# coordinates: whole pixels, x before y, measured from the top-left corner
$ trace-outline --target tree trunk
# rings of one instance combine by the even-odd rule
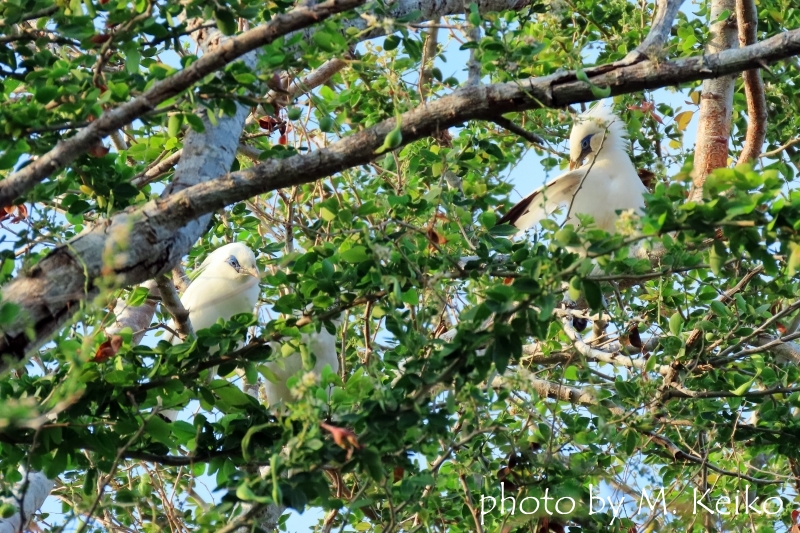
[[[729,141],[735,79],[735,74],[705,80],[702,87],[698,130],[695,151],[693,180],[694,188],[691,198],[696,201],[702,200],[702,190],[706,177],[715,169],[727,166]],[[711,25],[710,38],[704,51],[708,55],[737,47],[737,28],[729,16]],[[725,12],[734,13],[736,8],[736,0],[711,0],[710,20],[715,21]]]

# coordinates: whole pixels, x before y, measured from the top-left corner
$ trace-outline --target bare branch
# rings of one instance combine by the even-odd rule
[[[546,146],[546,142],[542,137],[519,126],[509,119],[501,116],[498,116],[491,119],[495,124],[523,138],[532,144],[538,149],[560,156],[564,159],[568,159],[569,156],[565,153],[554,150]]]
[[[15,490],[13,497],[5,498],[0,498],[0,503],[7,503],[16,506],[16,512],[7,518],[0,518],[0,533],[16,533],[27,529],[27,525],[32,515],[38,511],[54,486],[54,482],[40,472],[23,472],[24,479]]]
[[[176,289],[171,279],[161,276],[157,276],[155,280],[160,291],[162,304],[174,319],[175,323],[175,327],[181,340],[185,340],[188,337],[194,336],[194,331],[189,318],[189,311],[185,309],[179,297]]]
[[[105,329],[107,337],[117,334],[124,328],[129,327],[133,331],[132,345],[138,345],[151,323],[157,305],[160,300],[160,295],[156,283],[152,280],[148,280],[140,286],[149,291],[149,296],[142,305],[135,307],[131,306],[123,299],[118,300],[114,309],[115,323]]]
[[[779,147],[774,150],[766,152],[760,154],[759,158],[769,158],[773,157],[790,148],[797,144],[800,144],[800,138],[796,138],[789,141],[783,145]]]
[[[647,36],[644,41],[625,57],[622,61],[623,64],[631,64],[639,60],[647,58],[652,60],[663,57],[663,49],[669,37],[672,24],[684,0],[658,0],[656,15]]]
[[[131,184],[138,188],[143,187],[156,179],[164,173],[172,169],[180,160],[182,153],[182,148],[173,153],[147,168],[143,171],[132,178]]]

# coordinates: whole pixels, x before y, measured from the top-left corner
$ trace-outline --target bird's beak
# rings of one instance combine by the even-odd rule
[[[570,160],[569,165],[569,170],[571,171],[579,167],[579,162],[575,162],[577,161]]]
[[[257,270],[255,271],[250,269],[244,268],[240,269],[246,274],[252,276],[258,280],[260,281],[260,276]]]

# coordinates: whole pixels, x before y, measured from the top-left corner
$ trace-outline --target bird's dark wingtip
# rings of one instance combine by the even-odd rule
[[[532,202],[538,192],[537,191],[524,198],[516,204],[502,217],[498,220],[497,225],[508,223],[516,227],[516,221],[526,213],[527,213]]]

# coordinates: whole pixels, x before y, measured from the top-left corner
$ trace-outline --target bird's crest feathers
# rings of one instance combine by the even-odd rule
[[[620,117],[614,112],[613,108],[600,101],[585,112],[577,116],[570,137],[570,143],[580,142],[586,135],[609,132],[603,143],[604,149],[615,149],[628,150],[628,145],[626,141],[628,137],[627,127]]]

